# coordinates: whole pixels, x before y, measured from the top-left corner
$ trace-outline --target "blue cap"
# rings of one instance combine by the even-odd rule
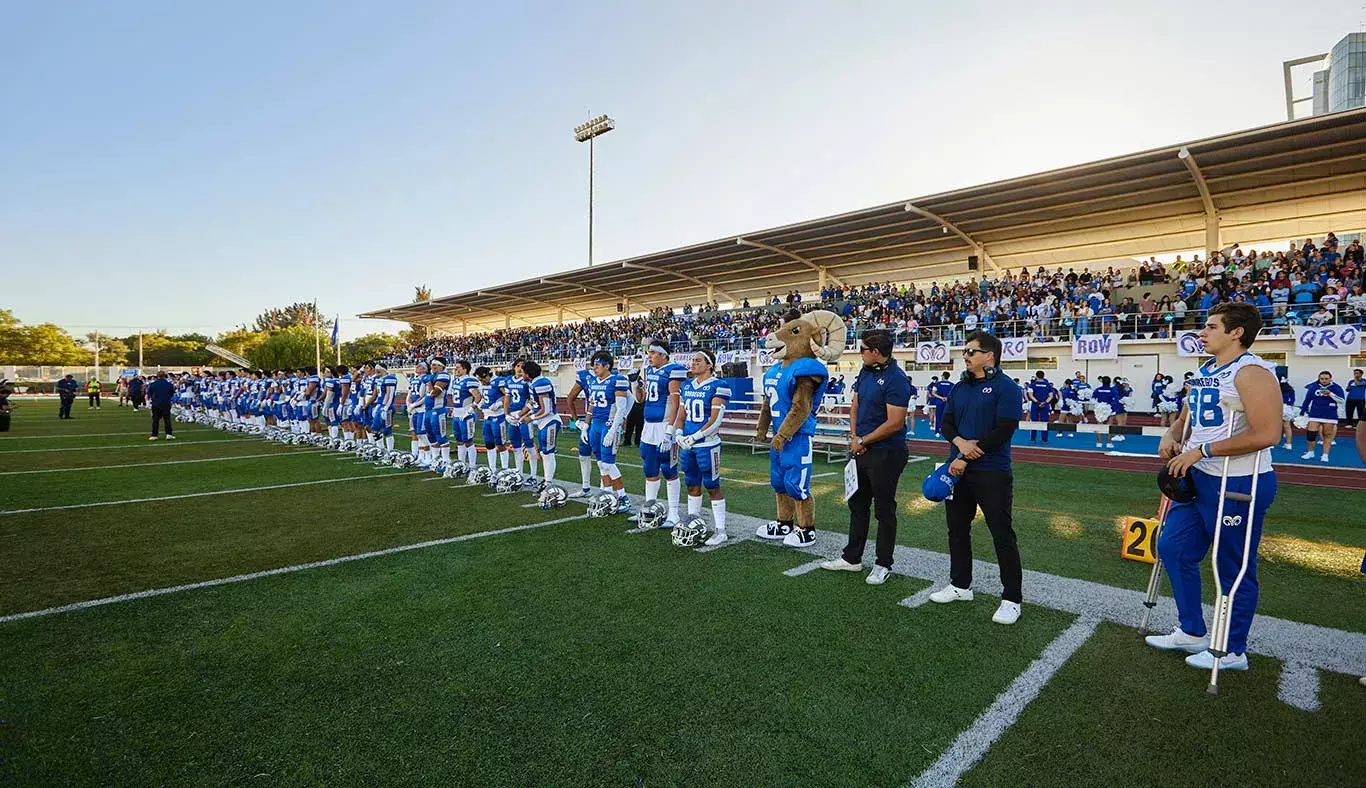
[[[956,484],[960,478],[949,473],[949,465],[947,461],[926,477],[922,485],[922,493],[925,498],[933,502],[941,502],[951,495]]]

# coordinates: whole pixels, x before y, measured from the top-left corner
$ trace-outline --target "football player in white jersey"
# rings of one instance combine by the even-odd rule
[[[1245,574],[1233,600],[1226,653],[1219,657],[1221,670],[1247,670],[1246,645],[1258,598],[1257,551],[1265,515],[1276,494],[1276,476],[1271,463],[1270,448],[1280,439],[1282,400],[1272,365],[1247,351],[1263,324],[1257,308],[1249,303],[1224,302],[1211,309],[1199,336],[1212,356],[1188,382],[1187,406],[1161,441],[1159,452],[1173,476],[1189,478],[1195,491],[1195,500],[1171,505],[1158,541],[1158,552],[1168,571],[1180,622],[1169,635],[1146,637],[1146,642],[1155,648],[1188,652],[1187,664],[1210,671],[1214,664],[1202,604],[1200,565],[1213,541],[1216,524],[1222,517],[1217,570],[1225,594],[1241,571],[1246,529],[1252,529]],[[1255,511],[1249,511],[1249,501],[1225,499],[1220,513],[1221,477],[1226,473],[1227,491],[1248,495],[1256,484]]]
[[[533,428],[536,440],[534,459],[539,458],[543,472],[542,481],[548,484],[554,480],[556,469],[556,445],[561,422],[558,412],[557,398],[553,383],[547,376],[543,375],[540,365],[530,360],[522,362],[522,368],[528,381],[529,399],[520,417],[520,422]],[[533,461],[530,471],[534,478],[536,466]]]
[[[414,374],[407,376],[408,388],[405,404],[410,426],[410,451],[414,459],[415,466],[424,469],[430,467],[431,455],[426,426],[425,395],[427,386],[430,380],[429,367],[426,361],[420,360],[415,363]]]
[[[674,424],[679,405],[682,386],[687,379],[687,371],[683,365],[670,362],[669,348],[665,340],[657,338],[650,340],[647,352],[647,364],[642,371],[640,384],[635,391],[635,400],[643,405],[643,425],[640,443],[640,450],[645,477],[645,503],[657,500],[662,478],[665,485],[668,504],[667,515],[663,527],[670,528],[679,521],[680,483],[675,441],[677,429]],[[633,522],[638,522],[638,515],[629,519]]]

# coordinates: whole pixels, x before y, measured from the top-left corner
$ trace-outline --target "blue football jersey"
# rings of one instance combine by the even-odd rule
[[[513,377],[507,379],[504,388],[508,396],[508,413],[518,413],[525,407],[529,398],[530,390],[529,381]]]
[[[728,383],[722,379],[713,377],[699,383],[695,380],[688,380],[683,384],[681,394],[681,405],[684,409],[685,418],[683,428],[683,435],[691,435],[702,429],[710,418],[713,399],[719,398],[728,403],[732,393]],[[719,435],[712,435],[706,442],[719,442]]]
[[[557,414],[557,400],[553,382],[547,376],[541,375],[530,382],[529,389],[533,400],[532,407],[532,412],[538,419]],[[544,407],[543,403],[548,404],[548,411]]]
[[[593,377],[590,381],[588,388],[588,396],[591,418],[595,421],[607,422],[611,420],[613,408],[615,407],[618,394],[630,394],[629,382],[626,377],[616,372],[612,372],[606,378],[600,379]]]
[[[479,386],[482,398],[481,409],[486,417],[503,415],[503,408],[502,395],[500,389],[501,378],[494,377],[487,383]]]
[[[447,406],[452,379],[450,373],[445,370],[425,376],[424,393],[424,404],[429,411],[443,409]]]
[[[687,379],[686,369],[680,364],[669,362],[657,369],[649,365],[645,366],[643,383],[645,392],[643,410],[644,421],[648,423],[661,423],[666,415],[671,382],[676,381],[681,383]]]
[[[473,392],[479,388],[478,380],[469,374],[453,378],[450,393],[452,406],[457,409],[469,408],[474,398]]]

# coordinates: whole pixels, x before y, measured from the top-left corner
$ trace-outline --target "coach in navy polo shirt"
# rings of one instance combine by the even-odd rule
[[[1009,625],[1018,620],[1022,598],[1022,571],[1016,536],[1012,523],[1013,489],[1010,442],[1022,416],[1022,395],[1018,384],[998,369],[1002,346],[999,338],[981,331],[970,336],[964,348],[966,371],[954,387],[945,406],[941,432],[950,442],[950,473],[960,477],[951,498],[945,501],[950,559],[950,584],[929,597],[939,603],[971,600],[972,566],[971,525],[980,507],[992,536],[1004,589],[1001,604],[992,621]]]
[[[910,380],[892,357],[893,340],[889,331],[872,328],[861,335],[859,349],[864,364],[854,383],[851,410],[853,425],[849,450],[856,464],[859,490],[849,499],[850,515],[849,539],[841,557],[823,564],[823,568],[840,571],[860,571],[870,525],[870,508],[875,510],[878,523],[875,565],[866,578],[867,583],[875,585],[885,582],[892,566],[897,526],[895,495],[899,479],[908,461],[906,442],[906,421],[911,389]]]

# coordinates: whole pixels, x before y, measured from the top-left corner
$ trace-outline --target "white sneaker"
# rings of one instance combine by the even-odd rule
[[[586,488],[578,491],[571,492],[567,497],[571,499],[586,499],[592,494],[590,489]]]
[[[890,569],[882,566],[875,565],[866,577],[865,582],[870,585],[879,585],[885,583],[890,573]]]
[[[973,592],[969,589],[961,589],[951,584],[939,591],[932,593],[929,597],[931,601],[942,604],[958,601],[971,601],[973,598]]]
[[[1282,446],[1282,448],[1287,451],[1292,450],[1292,445],[1288,444],[1286,444]]]
[[[820,568],[832,571],[846,571],[857,572],[862,570],[862,563],[850,563],[841,557],[820,564]]]
[[[1231,670],[1246,671],[1249,667],[1248,659],[1245,654],[1229,654],[1220,658],[1220,670]],[[1204,650],[1192,654],[1185,659],[1186,664],[1192,667],[1204,670],[1212,670],[1214,662],[1214,656],[1210,651]]]
[[[154,441],[159,440],[157,436],[154,435],[149,437],[149,441]]]
[[[1299,457],[1302,459],[1313,459],[1315,453],[1311,450],[1304,453]]]
[[[781,524],[776,521],[770,521],[756,528],[756,536],[762,539],[778,541],[784,539],[794,530],[794,526]]]
[[[724,532],[716,532],[703,543],[707,546],[717,546],[723,544],[728,540],[728,535]]]
[[[174,440],[177,438],[172,434],[167,434],[165,437],[166,440]]]
[[[1145,643],[1151,647],[1163,650],[1176,650],[1185,651],[1193,654],[1204,651],[1208,648],[1208,637],[1196,637],[1185,633],[1178,625],[1168,635],[1152,635],[1145,637]]]
[[[1324,463],[1328,463],[1329,461],[1329,455],[1325,454],[1321,456],[1320,461]]]
[[[816,536],[816,532],[815,528],[805,529],[797,527],[784,537],[782,542],[784,546],[800,548],[808,547],[814,543]]]
[[[1112,442],[1121,442],[1125,440],[1125,437],[1122,435],[1116,435],[1112,437]]]
[[[1009,625],[1014,623],[1019,619],[1021,612],[1021,604],[1003,600],[992,618],[994,623]]]

